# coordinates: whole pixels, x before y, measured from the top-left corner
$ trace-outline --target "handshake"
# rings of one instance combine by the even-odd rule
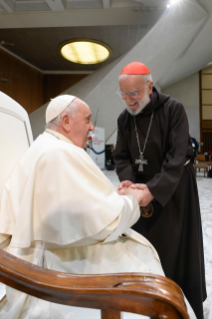
[[[129,194],[135,196],[139,204],[139,206],[146,207],[154,198],[153,196],[146,185],[144,184],[134,184],[130,181],[126,180],[126,181],[121,182],[118,187],[118,194],[121,195],[127,195]]]

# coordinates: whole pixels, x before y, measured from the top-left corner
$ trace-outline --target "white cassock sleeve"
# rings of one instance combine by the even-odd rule
[[[21,173],[20,170],[24,170],[24,163],[21,163],[7,184],[2,197],[2,208],[9,211],[7,216],[16,215],[11,246],[24,248],[30,247],[32,241],[40,240],[61,246],[68,245],[86,238],[94,238],[98,234],[109,226],[110,231],[105,234],[101,240],[111,241],[116,238],[134,224],[138,219],[140,215],[139,207],[136,198],[130,195],[124,196],[120,196],[112,185],[87,154],[85,151],[75,146],[60,142],[60,149],[51,149],[42,154],[31,167],[30,173],[24,185],[25,189],[21,191],[22,197],[18,193],[17,183]],[[15,207],[16,213],[10,211],[11,207]],[[10,205],[6,205],[9,201]]]
[[[122,196],[122,198],[124,202],[124,206],[122,210],[122,213],[109,225],[104,228],[101,232],[94,236],[93,235],[93,239],[101,240],[105,240],[103,241],[106,242],[112,241],[117,239],[117,237],[124,233],[130,227],[129,225],[133,226],[132,225],[136,222],[134,222],[135,214],[131,214],[128,212],[135,210],[137,211],[136,206],[137,200],[131,195],[125,195],[127,196]],[[138,206],[138,213],[140,217],[140,211]]]

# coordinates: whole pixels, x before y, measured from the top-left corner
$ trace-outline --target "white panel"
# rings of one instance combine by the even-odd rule
[[[205,106],[207,105],[203,105],[202,108],[202,119],[205,120],[212,120],[212,105],[208,106],[210,105]]]

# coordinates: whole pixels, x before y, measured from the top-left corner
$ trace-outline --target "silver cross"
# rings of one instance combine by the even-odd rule
[[[148,161],[147,160],[143,158],[143,153],[141,152],[139,157],[140,158],[135,160],[135,164],[139,164],[139,166],[138,171],[144,172],[143,171],[143,164],[147,165],[148,163]]]

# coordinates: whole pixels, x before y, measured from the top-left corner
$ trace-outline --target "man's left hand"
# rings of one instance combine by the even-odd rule
[[[154,198],[153,196],[146,185],[144,184],[134,184],[130,186],[131,188],[136,189],[136,188],[139,189],[143,190],[143,197],[141,201],[139,203],[140,206],[144,207],[148,205]]]
[[[118,190],[121,190],[123,188],[129,188],[133,183],[131,181],[127,180],[123,181],[118,185]]]

